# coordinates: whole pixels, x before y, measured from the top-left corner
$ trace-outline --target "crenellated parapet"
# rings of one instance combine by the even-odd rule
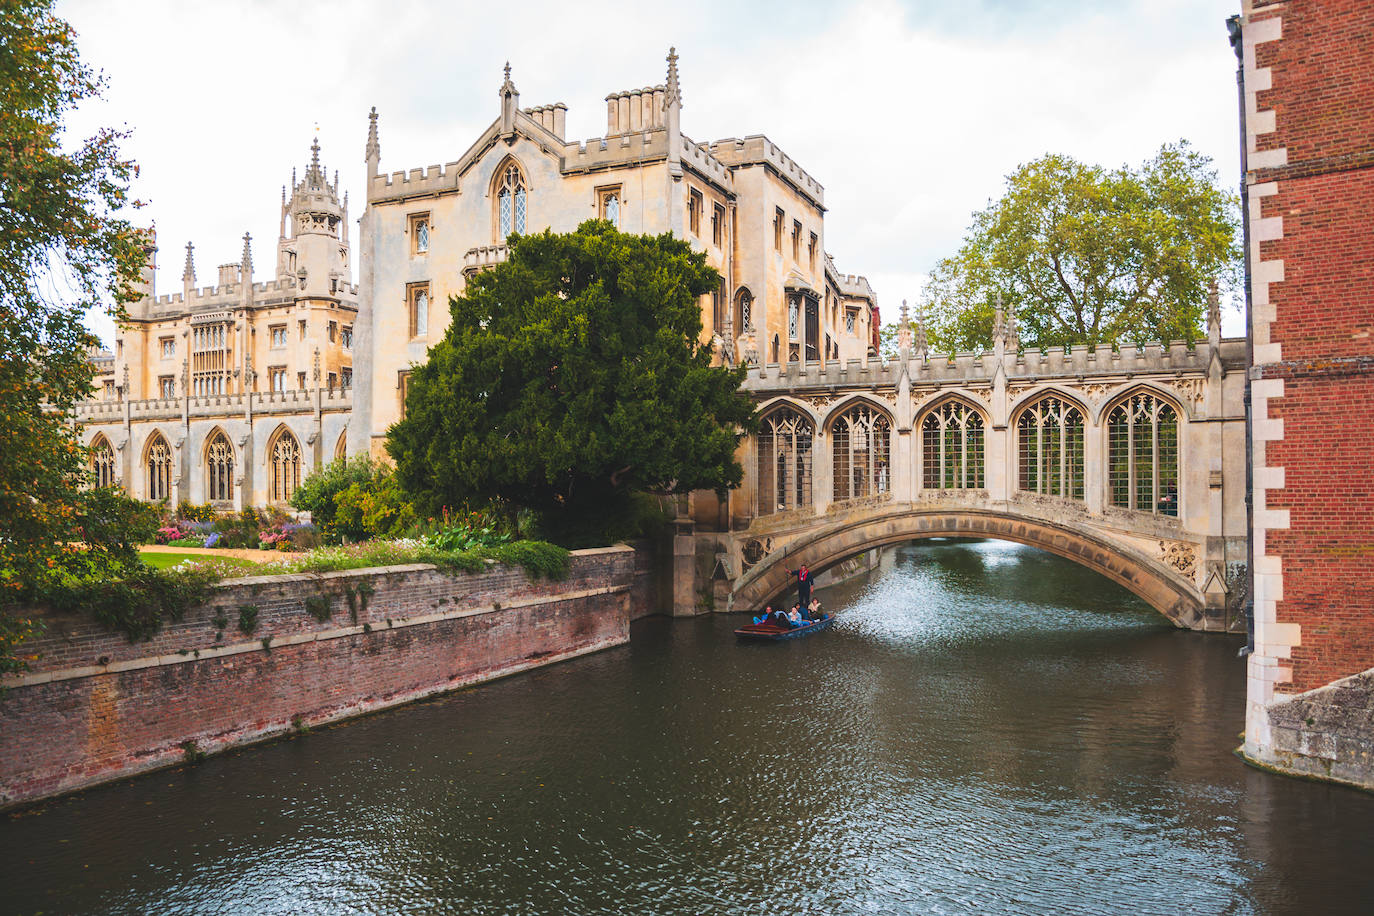
[[[460,192],[460,162],[453,161],[442,165],[434,164],[426,167],[375,175],[369,179],[368,199],[373,202],[428,195],[434,195]]]
[[[765,135],[749,135],[742,139],[728,138],[713,142],[709,146],[712,157],[731,168],[744,165],[765,164],[773,169],[778,175],[791,184],[817,207],[824,208],[824,187],[803,169]]]

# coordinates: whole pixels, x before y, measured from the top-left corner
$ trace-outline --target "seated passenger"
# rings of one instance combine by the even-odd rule
[[[755,624],[762,624],[768,622],[774,613],[773,609],[768,605],[761,615],[752,618],[752,622]]]

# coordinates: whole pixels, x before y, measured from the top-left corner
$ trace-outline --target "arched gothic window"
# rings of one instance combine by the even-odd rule
[[[1131,395],[1112,409],[1108,417],[1109,459],[1109,493],[1111,505],[1169,516],[1178,516],[1178,417],[1173,406],[1149,393],[1140,392]]]
[[[747,288],[741,288],[736,295],[735,333],[744,333],[752,329],[752,295]]]
[[[335,460],[346,459],[346,451],[347,443],[346,438],[347,434],[346,431],[339,435],[336,445],[334,456]]]
[[[1057,396],[1048,396],[1022,410],[1017,424],[1019,447],[1019,489],[1028,492],[1082,500],[1084,496],[1084,419],[1079,407]]]
[[[169,499],[172,464],[171,449],[160,433],[155,433],[147,446],[146,455],[147,487],[146,498],[150,501],[163,501]]]
[[[526,222],[527,196],[525,180],[519,167],[514,161],[508,161],[503,168],[498,181],[497,197],[498,207],[499,239],[503,241],[512,233],[524,233]]]
[[[93,442],[90,451],[90,465],[95,486],[103,488],[114,486],[117,482],[115,470],[115,458],[113,450],[108,441],[101,437]]]
[[[207,502],[227,502],[233,500],[233,488],[234,454],[233,447],[222,431],[214,434],[209,441],[206,448],[207,494]]]
[[[811,505],[814,428],[810,420],[796,409],[782,407],[770,413],[761,422],[757,440],[758,448],[757,472],[760,516]]]
[[[866,404],[858,404],[843,413],[831,426],[834,488],[834,499],[838,501],[886,493],[890,486],[890,422],[884,413]]]
[[[282,430],[273,443],[269,451],[269,500],[280,503],[287,502],[299,484],[301,473],[301,449],[297,439],[288,430]]]
[[[984,422],[980,412],[961,401],[949,400],[927,413],[922,424],[923,450],[923,487],[929,489],[980,489],[984,487]]]

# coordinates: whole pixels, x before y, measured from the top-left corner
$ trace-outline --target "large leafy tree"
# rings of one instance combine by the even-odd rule
[[[1015,309],[1022,343],[1043,347],[1123,341],[1191,339],[1200,333],[1210,282],[1233,283],[1238,263],[1238,205],[1233,194],[1220,188],[1209,158],[1182,142],[1166,146],[1138,168],[1105,169],[1053,153],[1024,165],[1008,177],[1005,195],[976,214],[960,251],[936,264],[922,298],[932,346],[944,350],[974,350],[991,342],[996,296],[1000,292],[1008,309]]]
[[[701,342],[700,297],[716,287],[719,275],[681,239],[623,234],[604,221],[589,221],[572,233],[512,237],[509,261],[474,277],[463,296],[451,299],[452,326],[411,378],[405,418],[390,428],[387,446],[404,486],[432,510],[497,499],[541,513],[547,535],[574,546],[611,536],[635,491],[683,492],[700,489],[723,491],[739,484],[743,471],[734,457],[741,430],[752,424],[753,406],[738,390],[743,372],[713,366],[710,346]]]
[[[129,203],[128,186],[134,166],[119,156],[120,131],[104,130],[74,143],[63,136],[63,119],[80,101],[99,95],[103,81],[80,61],[72,28],[53,13],[51,0],[0,0],[0,671],[13,664],[13,647],[30,626],[8,607],[30,595],[37,580],[60,575],[73,564],[86,565],[99,559],[97,552],[77,551],[70,546],[101,527],[94,520],[107,514],[109,500],[83,497],[87,457],[67,414],[72,405],[92,392],[88,350],[98,343],[83,322],[92,307],[119,312],[139,274],[144,258],[140,234],[119,213]]]

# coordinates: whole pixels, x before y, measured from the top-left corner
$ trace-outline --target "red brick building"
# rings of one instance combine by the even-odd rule
[[[1374,667],[1374,3],[1369,0],[1244,0],[1240,28],[1251,307],[1253,499],[1255,651],[1251,659],[1246,752],[1271,743],[1266,708],[1274,701]]]

